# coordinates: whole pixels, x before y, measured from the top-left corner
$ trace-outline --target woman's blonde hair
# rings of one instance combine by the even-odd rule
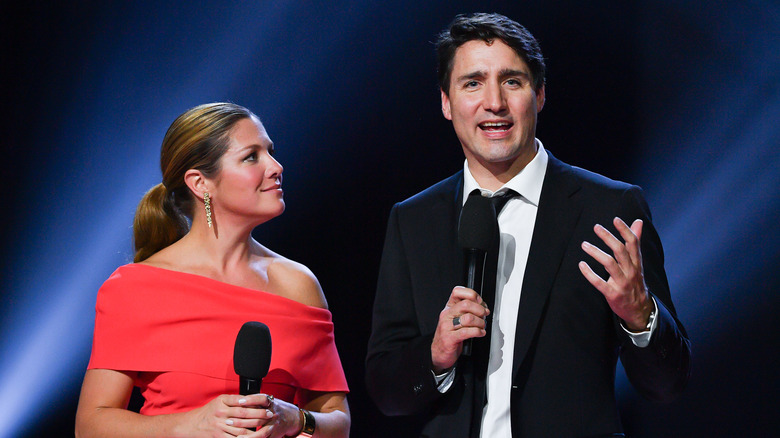
[[[249,110],[239,105],[219,102],[200,105],[188,110],[177,118],[168,129],[162,142],[160,164],[162,175],[162,183],[153,187],[144,195],[137,208],[133,226],[133,238],[135,251],[134,262],[143,261],[153,254],[177,241],[188,232],[193,213],[194,197],[184,180],[184,173],[190,169],[197,169],[209,178],[215,177],[220,171],[219,160],[228,148],[230,131],[238,121],[256,116]]]

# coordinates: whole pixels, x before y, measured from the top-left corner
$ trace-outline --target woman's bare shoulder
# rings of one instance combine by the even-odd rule
[[[269,287],[275,290],[281,295],[307,305],[327,309],[328,305],[319,282],[316,277],[309,268],[304,265],[277,254],[273,253],[270,257],[270,262],[268,265],[268,277]]]

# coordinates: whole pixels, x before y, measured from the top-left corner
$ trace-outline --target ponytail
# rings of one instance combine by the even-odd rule
[[[145,260],[153,254],[177,241],[187,233],[189,226],[185,216],[178,211],[175,205],[173,192],[168,192],[162,183],[153,187],[144,195],[137,208],[133,226],[133,238],[135,251],[134,262],[139,262]]]

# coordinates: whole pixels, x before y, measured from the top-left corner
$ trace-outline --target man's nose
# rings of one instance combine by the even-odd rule
[[[499,84],[489,84],[485,90],[484,103],[483,105],[486,110],[495,113],[499,113],[506,109],[506,103],[503,90]]]

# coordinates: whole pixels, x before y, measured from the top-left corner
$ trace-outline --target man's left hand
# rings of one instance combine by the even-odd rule
[[[630,227],[622,220],[617,217],[612,222],[625,242],[623,243],[605,228],[598,224],[593,227],[597,236],[612,250],[614,258],[597,247],[586,241],[582,243],[582,249],[605,268],[610,277],[606,281],[596,274],[586,262],[581,261],[578,266],[586,279],[598,290],[603,294],[613,312],[624,321],[626,328],[633,332],[645,331],[651,313],[654,307],[644,282],[640,241],[643,225],[643,221],[639,219],[635,220]]]

